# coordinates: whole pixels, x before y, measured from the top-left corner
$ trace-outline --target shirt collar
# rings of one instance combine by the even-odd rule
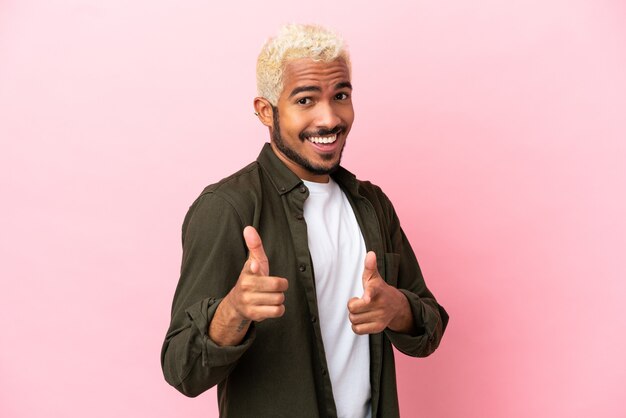
[[[281,195],[289,192],[302,183],[301,179],[286,166],[275,154],[269,143],[265,143],[257,159],[257,161],[261,166],[278,192]],[[347,192],[353,195],[358,195],[358,182],[354,174],[340,166],[331,176],[334,180]]]

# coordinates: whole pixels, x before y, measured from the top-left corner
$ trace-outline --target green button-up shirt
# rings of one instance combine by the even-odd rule
[[[183,254],[180,279],[174,297],[171,323],[162,349],[161,358],[165,379],[187,396],[196,396],[217,383],[220,413],[224,417],[337,417],[326,360],[332,353],[325,353],[317,313],[325,307],[317,305],[314,272],[308,247],[307,226],[303,216],[303,207],[309,193],[302,181],[277,158],[267,143],[256,161],[229,177],[206,188],[190,208],[184,221],[182,234]],[[426,287],[417,261],[390,201],[377,186],[357,179],[341,166],[332,176],[345,193],[353,208],[368,250],[376,251],[379,271],[387,283],[398,288],[408,298],[417,331],[415,335],[402,334],[387,329],[382,333],[370,335],[370,369],[372,416],[388,418],[399,415],[392,345],[409,356],[427,356],[438,347],[448,321],[448,315]],[[270,265],[270,275],[287,278],[290,286],[285,295],[285,315],[253,324],[239,346],[219,347],[208,338],[208,327],[219,303],[235,284],[247,257],[247,250],[241,231],[248,225],[254,226],[261,236]]]

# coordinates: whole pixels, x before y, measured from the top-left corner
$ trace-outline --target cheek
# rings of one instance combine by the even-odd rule
[[[339,111],[342,119],[347,123],[350,124],[353,122],[354,118],[354,111],[352,105],[347,105],[344,107]]]
[[[305,118],[297,115],[290,115],[285,121],[281,120],[281,128],[289,132],[294,135],[298,135],[299,133],[303,131],[307,128],[307,124]]]

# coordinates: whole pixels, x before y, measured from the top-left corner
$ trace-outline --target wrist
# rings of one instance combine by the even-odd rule
[[[210,339],[219,346],[231,346],[238,345],[243,339],[250,325],[251,321],[242,316],[238,312],[229,299],[227,295],[220,303],[216,310],[209,326],[208,333]]]
[[[231,294],[229,292],[224,298],[217,310],[223,310],[220,314],[220,319],[225,326],[237,326],[243,321],[250,320],[242,314],[237,308],[235,303],[232,300]]]
[[[394,316],[388,325],[388,328],[395,332],[406,333],[412,333],[414,328],[414,323],[411,308],[407,297],[400,291],[396,288],[392,288],[395,293],[396,305],[398,308]]]

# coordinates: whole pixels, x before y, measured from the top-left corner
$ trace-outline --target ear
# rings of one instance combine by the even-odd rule
[[[256,97],[253,104],[255,111],[255,115],[258,117],[262,124],[270,128],[274,127],[273,126],[273,108],[270,102],[266,99],[262,97]]]

